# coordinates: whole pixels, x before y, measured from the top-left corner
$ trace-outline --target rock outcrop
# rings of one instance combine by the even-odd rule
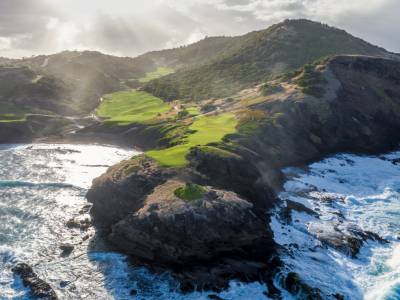
[[[46,282],[38,277],[38,275],[33,271],[32,267],[25,263],[20,263],[14,266],[12,270],[16,275],[20,276],[25,286],[30,288],[31,292],[34,297],[38,299],[51,300],[56,300],[58,299],[57,295],[50,285]]]
[[[112,226],[121,220],[129,214],[138,210],[143,206],[146,196],[151,193],[154,188],[169,179],[175,172],[172,170],[158,168],[155,162],[143,156],[144,157],[138,157],[132,160],[124,161],[110,168],[107,173],[94,180],[92,186],[87,195],[88,200],[93,203],[91,212],[94,217],[94,222],[106,229],[110,230]]]
[[[172,177],[173,173],[165,171],[154,172],[154,164],[140,158],[135,168],[128,169],[129,162],[121,163],[94,183],[94,187],[88,194],[88,199],[93,202],[93,214],[95,223],[107,226],[113,224],[107,238],[117,249],[131,256],[137,262],[154,267],[164,267],[173,271],[173,275],[181,281],[181,290],[190,290],[195,288],[218,289],[227,287],[230,279],[255,280],[265,277],[269,271],[268,258],[264,252],[273,253],[274,244],[267,226],[267,218],[262,218],[253,213],[253,205],[232,192],[206,187],[204,195],[196,200],[183,200],[174,195],[175,190],[184,185],[183,181]],[[97,183],[104,187],[103,182],[112,179],[115,188],[124,186],[123,182],[117,181],[133,180],[138,183],[137,178],[147,179],[133,189],[131,194],[125,194],[120,200],[113,210],[107,209],[109,216],[105,219],[103,215],[108,195],[104,193],[94,194]],[[133,172],[126,177],[118,176],[125,171]],[[114,196],[119,191],[114,189]]]
[[[0,122],[0,143],[29,143],[35,140],[55,136],[60,136],[64,132],[76,128],[76,126],[72,120],[64,117],[43,115],[27,115],[25,120],[10,122]]]

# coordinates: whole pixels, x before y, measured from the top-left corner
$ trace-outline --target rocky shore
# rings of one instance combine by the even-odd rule
[[[183,283],[182,290],[191,290],[199,284],[206,289],[217,289],[225,287],[229,279],[262,280],[269,283],[281,264],[275,256],[279,250],[273,241],[269,223],[269,212],[279,201],[276,196],[284,179],[281,169],[287,166],[301,166],[338,152],[377,153],[394,149],[400,140],[400,62],[387,59],[359,56],[338,56],[315,68],[324,79],[323,94],[317,97],[305,94],[300,89],[287,89],[277,92],[271,100],[254,105],[252,109],[264,111],[266,118],[252,134],[238,134],[229,136],[219,147],[233,154],[224,156],[195,147],[188,156],[189,166],[183,169],[159,168],[156,163],[144,157],[134,158],[110,168],[107,173],[95,180],[87,196],[93,207],[91,211],[95,224],[102,229],[111,243],[122,252],[147,265],[157,268],[170,268]],[[184,201],[173,194],[177,187],[187,183],[202,185],[207,190],[197,201]],[[291,287],[287,289],[295,294],[301,282],[292,274],[287,279]],[[365,240],[376,236],[358,233],[357,249]],[[294,84],[295,77],[283,84],[289,86]],[[273,286],[269,284],[270,295],[274,294]]]
[[[33,270],[32,267],[25,263],[18,263],[12,270],[15,274],[21,277],[23,284],[31,290],[32,296],[38,299],[51,300],[57,300],[58,298],[55,292],[50,285],[40,278],[38,276]]]

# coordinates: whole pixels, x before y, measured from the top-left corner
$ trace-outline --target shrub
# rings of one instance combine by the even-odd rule
[[[277,93],[281,91],[282,91],[282,87],[280,85],[276,84],[273,84],[267,83],[263,85],[261,89],[261,92],[263,96],[266,96]]]
[[[178,112],[177,117],[179,119],[181,119],[189,115],[189,112],[185,109],[186,110],[182,110]]]
[[[326,84],[326,80],[325,79],[320,72],[316,71],[314,66],[312,65],[306,65],[303,69],[303,71],[299,78],[296,79],[295,83],[299,86],[300,86],[303,92],[303,93],[311,95],[319,98],[323,96],[325,92],[324,85]]]
[[[205,192],[207,192],[205,188],[199,185],[190,183],[186,183],[186,185],[175,190],[174,193],[177,197],[183,200],[190,201],[196,200],[202,198]]]

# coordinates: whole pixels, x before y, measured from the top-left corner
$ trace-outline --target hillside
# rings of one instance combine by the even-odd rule
[[[76,113],[73,108],[73,104],[69,96],[67,86],[61,81],[54,77],[41,75],[26,67],[0,67],[0,120],[9,119],[9,120],[22,118],[25,113],[66,114],[71,114]]]
[[[42,55],[21,59],[14,59],[0,58],[0,65],[11,67],[26,67],[39,75],[56,78],[65,85],[68,97],[72,100],[70,104],[70,110],[82,114],[90,113],[97,106],[100,98],[105,94],[133,87],[138,87],[151,80],[171,73],[178,69],[201,64],[218,55],[232,48],[237,42],[238,38],[218,37],[208,38],[188,46],[148,53],[135,58],[113,56],[94,51],[66,51],[51,55]]]
[[[209,60],[229,51],[240,45],[241,37],[207,37],[200,41],[189,45],[171,49],[150,52],[138,57],[138,59],[144,58],[145,59],[151,60],[157,65],[166,67],[170,67],[175,69],[186,68],[191,66],[200,65],[208,62]]]
[[[8,65],[14,66],[27,67],[39,74],[56,78],[64,83],[69,94],[69,98],[73,99],[72,109],[86,115],[98,105],[99,100],[104,94],[122,89],[124,81],[128,79],[143,76],[154,68],[151,61],[143,59],[137,60],[130,58],[117,57],[103,54],[99,52],[89,51],[80,52],[76,51],[66,51],[52,55],[44,55],[21,59],[8,61]],[[7,65],[7,61],[2,63]]]
[[[144,88],[149,92],[166,100],[183,99],[188,98],[194,100],[225,97],[229,96],[245,88],[275,76],[298,68],[326,56],[341,54],[357,54],[379,56],[389,56],[390,54],[383,49],[370,44],[343,31],[326,25],[306,20],[288,20],[272,26],[265,30],[254,32],[230,40],[231,45],[204,65],[182,70],[151,82]]]

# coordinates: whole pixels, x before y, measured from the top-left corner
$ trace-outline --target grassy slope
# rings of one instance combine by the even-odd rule
[[[7,64],[15,66],[25,66],[34,72],[51,78],[55,78],[64,85],[65,91],[64,97],[52,97],[60,104],[66,100],[65,98],[72,100],[67,103],[68,108],[75,110],[71,114],[84,114],[89,113],[98,105],[98,100],[102,95],[115,92],[121,89],[121,84],[130,78],[142,78],[146,73],[156,69],[154,63],[150,60],[143,57],[139,58],[118,57],[104,54],[94,51],[65,51],[52,55],[41,55],[19,60],[12,60]]]
[[[146,75],[138,80],[141,83],[146,83],[152,80],[168,75],[174,73],[175,71],[174,69],[166,67],[160,67],[156,70],[151,72],[146,73]]]
[[[98,108],[96,112],[99,117],[108,119],[105,122],[120,125],[126,125],[134,123],[144,123],[153,119],[159,114],[166,112],[170,109],[169,105],[165,103],[160,99],[145,92],[135,91],[128,92],[124,91],[111,94],[104,96],[104,100]]]
[[[143,59],[152,61],[156,64],[166,67],[171,67],[175,69],[197,65],[200,65],[205,63],[221,54],[222,54],[237,46],[240,37],[206,37],[206,38],[193,44],[172,49],[150,52],[140,56],[136,59]]]
[[[191,148],[198,145],[205,145],[207,144],[221,141],[224,136],[235,132],[238,121],[234,114],[229,113],[213,116],[206,116],[200,117],[188,128],[195,132],[191,134],[183,141],[183,143],[176,146],[161,150],[148,151],[146,154],[150,157],[158,161],[161,166],[166,167],[184,167],[187,163],[186,156]]]

